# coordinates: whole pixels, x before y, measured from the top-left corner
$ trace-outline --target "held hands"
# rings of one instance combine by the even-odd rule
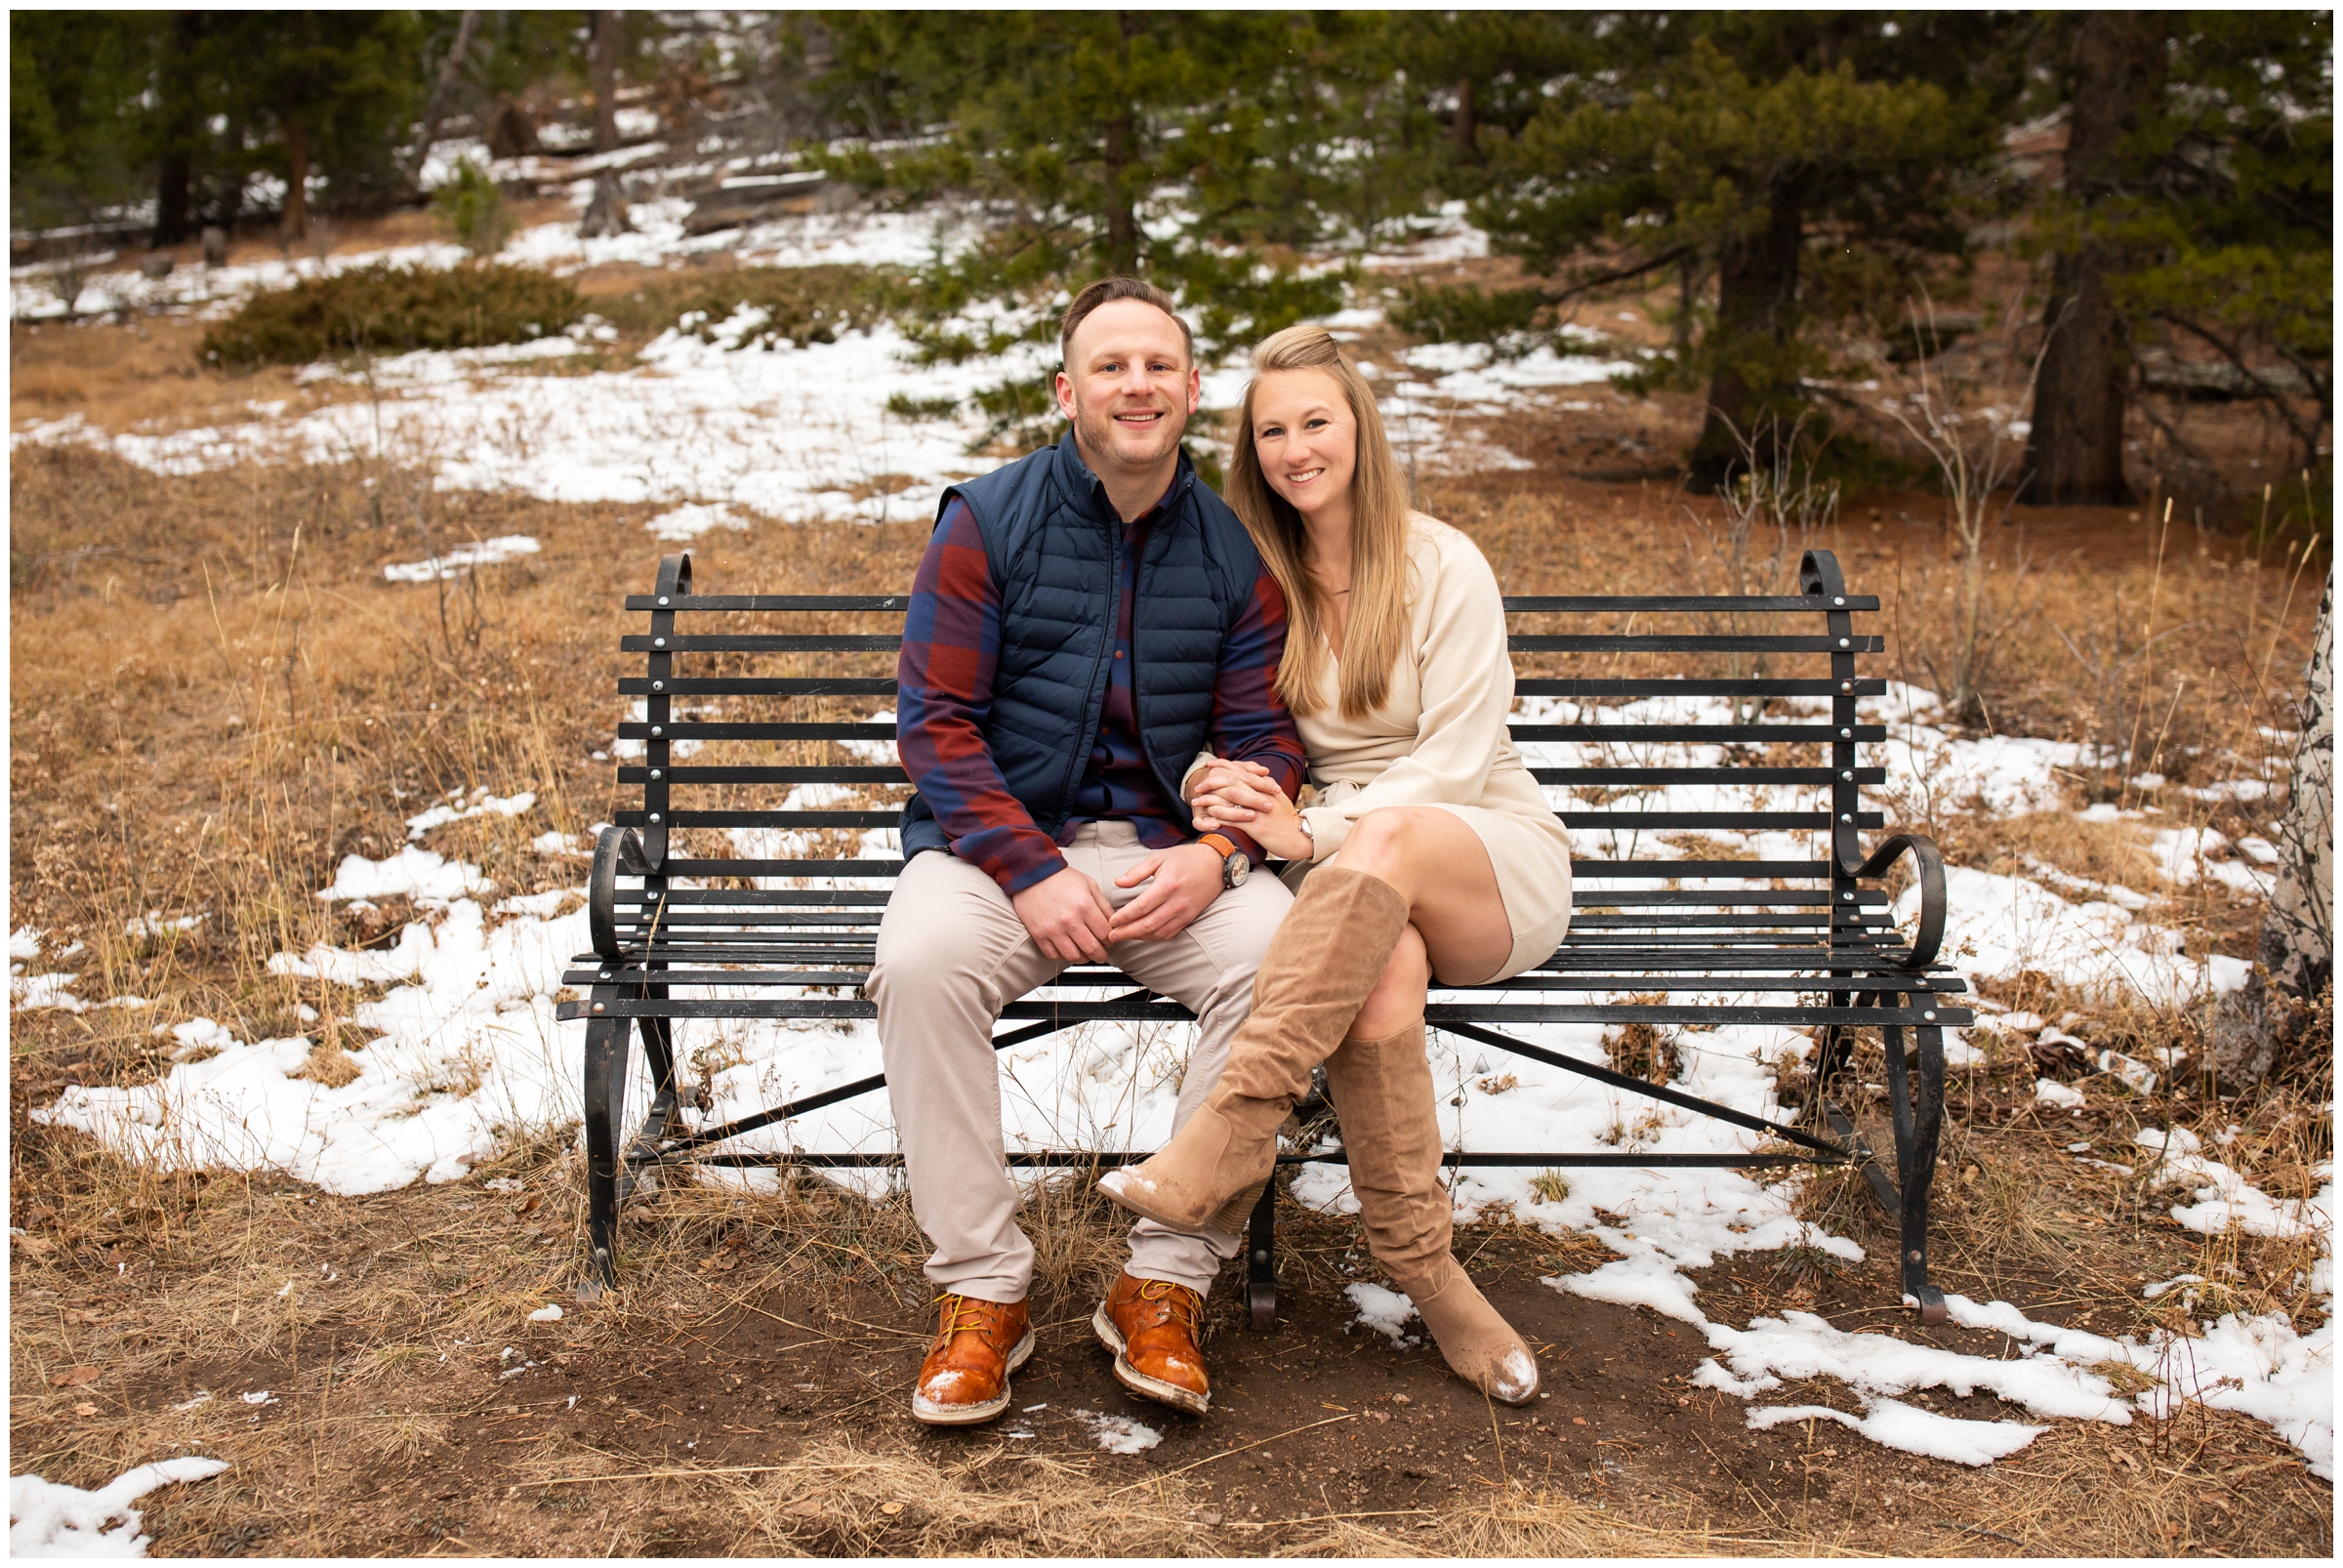
[[[1315,846],[1301,828],[1298,811],[1266,768],[1256,763],[1215,759],[1193,783],[1190,801],[1199,833],[1224,827],[1241,828],[1276,858],[1306,861],[1312,857]]]

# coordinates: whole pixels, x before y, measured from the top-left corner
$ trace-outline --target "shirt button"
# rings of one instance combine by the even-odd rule
[[[1125,656],[1123,650],[1117,650],[1115,656],[1117,659],[1121,659]]]

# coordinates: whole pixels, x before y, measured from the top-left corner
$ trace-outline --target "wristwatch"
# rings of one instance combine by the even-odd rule
[[[1251,860],[1231,840],[1217,833],[1206,833],[1196,841],[1210,847],[1222,856],[1222,884],[1224,888],[1234,888],[1242,885],[1250,874]]]

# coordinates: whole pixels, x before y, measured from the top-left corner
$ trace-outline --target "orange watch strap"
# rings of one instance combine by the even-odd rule
[[[1230,856],[1238,852],[1235,843],[1217,832],[1210,832],[1200,836],[1197,842],[1213,847],[1225,860]]]

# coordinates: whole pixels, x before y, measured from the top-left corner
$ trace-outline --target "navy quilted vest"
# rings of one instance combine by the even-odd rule
[[[1100,722],[1115,637],[1123,524],[1069,433],[1059,444],[945,491],[940,507],[959,494],[975,516],[1002,604],[1002,641],[991,707],[982,722],[984,737],[1009,791],[1052,837],[1062,828]],[[1147,533],[1135,593],[1133,695],[1142,750],[1189,828],[1177,784],[1207,740],[1223,640],[1251,599],[1260,568],[1258,553],[1235,513],[1197,476],[1183,452],[1169,498]],[[951,847],[945,834],[916,792],[905,805],[901,834],[904,856]]]

